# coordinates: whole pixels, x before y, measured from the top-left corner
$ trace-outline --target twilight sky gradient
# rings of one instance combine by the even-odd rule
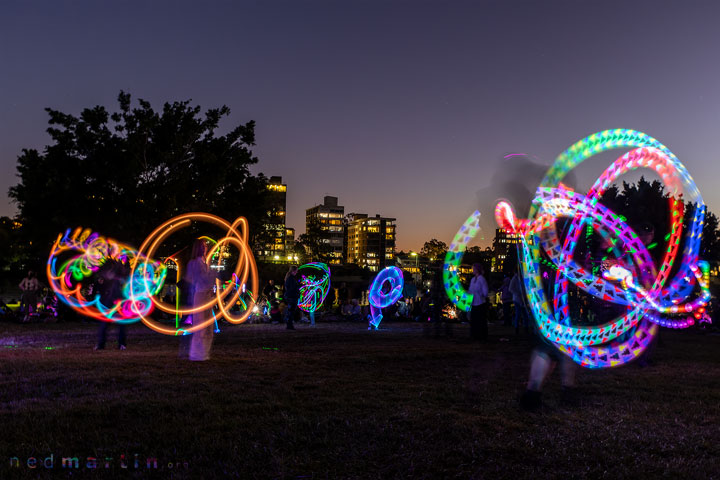
[[[46,106],[77,114],[82,108],[102,104],[114,111],[120,88],[160,108],[163,101],[191,99],[205,108],[227,104],[233,112],[226,128],[251,119],[257,120],[257,172],[281,176],[288,185],[288,225],[304,232],[304,210],[322,201],[324,195],[335,195],[348,211],[397,217],[399,249],[419,249],[432,236],[447,242],[475,208],[484,213],[484,245],[494,235],[493,200],[506,194],[495,178],[517,175],[534,187],[531,170],[502,157],[512,152],[526,152],[544,166],[575,140],[606,128],[632,128],[648,133],[667,145],[690,169],[711,211],[720,212],[720,166],[717,143],[720,124],[720,4],[712,1],[434,1],[297,1],[9,1],[0,6],[0,215],[15,214],[5,192],[15,181],[15,163],[22,147],[42,148],[48,141]],[[578,169],[578,185],[585,189],[617,154]]]

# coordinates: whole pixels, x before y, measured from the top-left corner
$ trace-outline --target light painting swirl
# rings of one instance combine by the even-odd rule
[[[705,307],[711,297],[708,288],[708,263],[699,260],[698,256],[706,207],[696,186],[686,169],[666,147],[645,134],[631,130],[608,130],[590,136],[576,143],[558,157],[537,190],[528,219],[518,220],[508,202],[501,202],[496,206],[495,216],[499,226],[521,236],[522,267],[527,298],[540,334],[580,365],[591,368],[615,367],[641,356],[657,333],[658,327],[685,328],[699,320],[708,321]],[[670,227],[666,240],[664,259],[657,268],[640,236],[622,218],[600,203],[601,196],[621,175],[639,168],[652,169],[659,175],[668,192]],[[591,327],[574,325],[569,312],[569,283],[599,300],[624,307],[626,312],[610,322]],[[564,176],[583,161],[601,152],[618,148],[632,148],[605,171],[585,195],[574,192],[560,183]],[[589,228],[611,243],[611,265],[600,277],[583,267],[574,257],[581,233]],[[551,301],[547,295],[540,266],[545,257],[555,269]],[[695,204],[688,232],[682,237],[686,201]],[[566,222],[565,233],[559,235],[557,223],[562,218]],[[684,245],[680,263],[673,271],[682,240]],[[677,272],[670,278],[671,271]]]

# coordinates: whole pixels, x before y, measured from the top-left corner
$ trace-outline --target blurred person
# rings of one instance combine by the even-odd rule
[[[509,287],[510,287],[511,277],[509,276],[505,276],[500,290],[503,315],[503,324],[506,326],[510,326],[512,323],[512,315],[513,297]]]
[[[534,319],[529,318],[524,302],[523,282],[520,273],[516,271],[511,281],[510,288],[515,306],[515,322],[516,335],[519,330],[519,326],[524,323],[527,332],[531,328],[534,347],[531,355],[530,370],[525,392],[520,396],[520,408],[529,411],[538,411],[542,406],[542,389],[545,382],[558,364],[560,365],[562,389],[560,399],[561,403],[570,406],[576,406],[580,403],[575,386],[575,379],[577,371],[577,364],[566,355],[559,351],[556,346],[547,340],[540,331]]]
[[[216,275],[211,270],[207,262],[207,246],[204,240],[196,239],[192,245],[191,258],[186,267],[185,280],[191,287],[191,295],[193,308],[199,308],[213,299]],[[190,342],[188,359],[192,361],[205,361],[209,359],[214,335],[214,322],[209,322],[208,327],[193,332]],[[211,317],[211,309],[206,309],[201,311],[197,311],[192,314],[192,322],[193,326],[207,322]]]
[[[529,376],[526,388],[520,399],[520,405],[524,410],[533,411],[539,410],[542,406],[541,394],[544,383],[559,362],[561,370],[561,403],[574,407],[580,403],[576,392],[575,381],[578,366],[568,356],[559,351],[556,347],[545,340],[536,328],[534,328],[536,345],[531,355],[531,362]]]
[[[513,322],[515,329],[515,334],[518,335],[521,324],[525,327],[526,332],[529,332],[530,327],[529,322],[528,313],[524,303],[523,282],[519,273],[516,271],[510,281],[508,288],[511,295],[514,306],[514,311]]]
[[[285,277],[284,286],[284,299],[287,305],[287,308],[285,312],[286,329],[290,330],[294,330],[293,320],[298,310],[298,304],[300,293],[300,286],[296,277],[298,272],[298,268],[296,265],[292,265],[289,269]]]
[[[405,298],[401,298],[397,303],[397,315],[403,319],[407,319],[409,316],[410,310],[410,306],[408,302]]]
[[[115,305],[123,296],[122,291],[124,277],[129,274],[121,263],[115,260],[110,259],[103,264],[98,271],[98,278],[96,284],[97,293],[101,304],[107,309],[112,309]],[[105,349],[107,337],[107,329],[110,322],[100,320],[97,335],[97,342],[94,350],[101,350]],[[118,350],[126,350],[126,325],[123,323],[117,323],[118,331]]]
[[[263,290],[263,294],[267,299],[269,302],[275,300],[276,298],[277,292],[277,288],[273,279],[269,279],[267,284],[266,285]]]

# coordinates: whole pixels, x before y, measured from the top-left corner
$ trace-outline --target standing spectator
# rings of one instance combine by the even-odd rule
[[[488,311],[488,304],[487,299],[489,291],[488,285],[483,275],[484,271],[480,262],[473,264],[473,275],[468,292],[473,295],[472,301],[470,325],[471,327],[471,338],[475,340],[487,341],[488,337],[488,325],[487,321]]]
[[[107,260],[98,271],[99,277],[97,281],[97,291],[99,294],[99,300],[102,305],[109,310],[113,308],[116,302],[122,298],[122,277],[127,274],[124,267],[121,263],[114,260]],[[98,329],[97,343],[94,350],[102,350],[105,348],[107,337],[107,329],[109,322],[101,320]],[[126,327],[124,323],[118,323],[118,347],[121,351],[126,349]]]
[[[208,303],[213,298],[213,288],[215,284],[215,276],[210,269],[206,261],[207,246],[204,240],[196,239],[192,247],[191,258],[187,265],[185,279],[192,287],[192,306],[196,309]],[[214,326],[211,321],[205,328],[194,331],[190,342],[189,361],[204,361],[209,359],[214,333]],[[192,314],[192,322],[194,326],[207,322],[210,318],[210,308],[201,311],[197,311]]]
[[[515,335],[519,334],[520,324],[524,325],[527,333],[529,330],[528,314],[523,301],[523,294],[522,281],[518,272],[516,271],[511,280],[509,286],[509,290],[511,294],[515,309],[513,322],[515,327]]]
[[[285,277],[284,288],[284,299],[287,305],[286,311],[285,312],[287,329],[294,330],[293,320],[298,308],[298,304],[300,292],[299,283],[296,277],[298,270],[297,266],[293,265],[290,268]]]
[[[500,291],[501,291],[501,297],[503,316],[503,324],[507,326],[511,325],[512,305],[513,301],[513,297],[510,291],[510,287],[511,277],[506,276],[503,281]]]
[[[30,319],[30,315],[34,312],[37,307],[37,293],[39,289],[39,283],[33,271],[29,271],[27,276],[22,280],[18,287],[22,290],[21,299],[21,311],[25,313],[23,322],[28,322]]]

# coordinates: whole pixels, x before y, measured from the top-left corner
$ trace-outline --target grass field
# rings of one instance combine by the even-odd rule
[[[527,338],[516,338],[499,326],[491,327],[491,335],[511,338],[486,344],[469,343],[467,326],[455,326],[452,337],[435,338],[419,325],[408,323],[383,324],[384,330],[370,333],[360,324],[323,323],[289,332],[278,325],[248,325],[227,327],[215,339],[211,360],[202,364],[178,360],[178,339],[157,334],[139,325],[128,329],[128,350],[93,351],[95,324],[0,325],[0,478],[69,477],[60,457],[78,457],[80,465],[70,478],[318,478],[720,478],[720,336],[664,330],[651,367],[631,365],[611,370],[579,372],[578,381],[583,400],[581,407],[566,408],[559,404],[559,381],[557,371],[544,391],[545,408],[538,414],[519,411],[517,400],[527,376],[530,344]],[[87,457],[98,458],[98,469],[87,468]],[[147,469],[147,457],[157,457],[158,468]],[[35,470],[27,466],[29,456],[39,459]],[[52,453],[53,469],[42,466]],[[19,457],[20,467],[9,466],[12,457]]]

